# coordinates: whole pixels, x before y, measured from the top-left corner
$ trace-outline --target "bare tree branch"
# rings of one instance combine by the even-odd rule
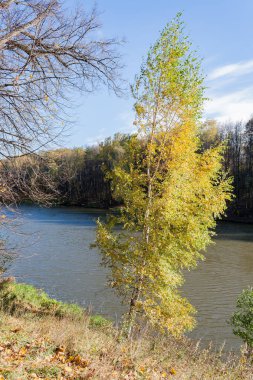
[[[121,92],[119,76],[120,67],[118,49],[119,42],[114,39],[102,38],[96,10],[86,12],[80,8],[72,13],[64,13],[60,2],[56,0],[8,0],[0,1],[0,157],[2,168],[0,172],[0,184],[3,188],[6,181],[3,177],[8,172],[2,169],[6,164],[6,160],[22,156],[32,154],[57,138],[66,125],[65,113],[69,103],[68,95],[72,89],[90,93],[103,84],[117,94]],[[10,189],[12,179],[14,186],[21,186],[20,176],[17,172],[17,163],[14,176],[8,163],[9,176],[7,189]],[[22,168],[28,162],[24,160]]]
[[[6,1],[2,1],[0,4],[0,8],[7,8],[16,0],[10,0]]]
[[[45,17],[49,14],[52,9],[57,3],[57,0],[50,2],[46,8],[33,19],[26,23],[17,27],[13,30],[0,38],[0,49],[2,49],[6,43],[19,35],[23,32],[24,32],[31,27],[38,25],[41,21],[45,19]],[[13,2],[9,0],[8,4],[6,4],[5,8],[9,8],[7,7]]]
[[[52,140],[53,134],[58,134],[64,123],[63,111],[67,105],[67,95],[71,88],[86,92],[94,91],[101,83],[118,93],[120,89],[119,82],[119,55],[116,50],[118,43],[115,39],[98,38],[98,32],[100,27],[95,9],[88,14],[79,8],[72,16],[65,16],[62,11],[60,3],[56,0],[26,0],[22,1],[3,1],[0,8],[0,154],[4,157],[11,157],[32,151],[45,144],[46,140]],[[3,134],[15,134],[15,139],[7,142]]]

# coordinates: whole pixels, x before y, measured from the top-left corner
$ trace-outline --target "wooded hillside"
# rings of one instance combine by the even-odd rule
[[[110,182],[105,178],[104,167],[112,168],[117,162],[127,155],[132,136],[118,133],[96,145],[84,148],[60,149],[44,152],[33,156],[17,158],[15,165],[9,166],[8,162],[2,161],[1,174],[5,173],[6,182],[12,182],[13,177],[19,177],[19,188],[8,201],[38,200],[38,192],[43,191],[43,194],[47,193],[49,199],[55,203],[67,205],[81,205],[87,207],[109,208],[118,204],[119,200],[113,199],[110,187]],[[224,141],[224,169],[233,177],[234,193],[234,199],[231,203],[227,213],[229,217],[242,217],[253,218],[253,118],[246,123],[238,122],[231,122],[221,125],[213,120],[207,121],[203,126],[201,130],[202,149],[208,149]]]

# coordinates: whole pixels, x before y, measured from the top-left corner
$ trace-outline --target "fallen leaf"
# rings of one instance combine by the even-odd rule
[[[173,368],[171,368],[169,372],[170,372],[171,375],[175,375],[176,374],[176,370]]]
[[[25,347],[21,347],[21,349],[19,351],[19,355],[21,356],[25,356],[27,352],[27,348]]]
[[[84,359],[78,354],[79,355],[71,356],[69,357],[68,361],[83,368],[86,368],[89,364],[89,362],[88,361]]]
[[[16,333],[20,331],[21,331],[21,327],[17,327],[17,328],[11,330],[11,332]]]
[[[61,346],[56,347],[55,352],[57,353],[64,352],[65,351],[65,347],[61,345]]]

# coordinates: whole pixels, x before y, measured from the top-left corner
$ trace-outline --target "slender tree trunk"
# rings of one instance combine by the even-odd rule
[[[140,297],[144,276],[143,269],[145,268],[146,262],[145,257],[143,257],[142,269],[139,277],[137,281],[137,285],[133,291],[130,303],[129,311],[127,321],[127,337],[129,338],[131,335],[136,316],[136,303]],[[148,222],[150,214],[150,208],[152,200],[152,187],[151,164],[151,155],[150,151],[148,152],[147,169],[148,190],[147,195],[148,201],[146,210],[145,214],[144,237],[146,243],[146,247],[148,248],[150,233],[150,227]],[[150,145],[152,146],[153,141],[154,137],[154,133],[156,122],[157,110],[158,106],[157,104],[154,112],[152,126],[153,124],[152,131],[150,137]]]
[[[140,294],[140,289],[141,284],[136,288],[134,289],[130,302],[130,306],[128,315],[127,320],[127,327],[126,325],[127,331],[126,330],[127,335],[127,339],[128,337],[129,339],[132,334],[132,331],[136,316],[136,302],[138,301]]]
[[[145,258],[144,258],[142,266],[142,271],[141,271],[139,279],[138,279],[136,288],[133,291],[132,296],[130,302],[130,306],[128,315],[127,328],[127,335],[128,339],[130,337],[132,333],[132,329],[135,321],[136,315],[136,302],[138,301],[141,291],[142,284],[144,278],[143,269],[145,266]],[[145,215],[145,219],[144,236],[147,247],[149,243],[150,228],[148,224],[148,220],[150,213],[150,209],[152,194],[152,185],[150,171],[150,163],[148,163],[147,173],[148,181],[148,204]]]

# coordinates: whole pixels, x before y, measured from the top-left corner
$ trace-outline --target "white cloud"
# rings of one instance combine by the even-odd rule
[[[253,72],[253,60],[249,60],[249,61],[240,62],[233,64],[225,65],[217,68],[212,71],[211,72],[208,76],[208,80],[215,80],[225,76],[238,76],[248,74]]]
[[[240,121],[246,121],[252,116],[253,112],[253,87],[245,88],[247,89],[232,92],[218,96],[213,94],[211,97],[213,100],[206,102],[205,107],[205,113],[208,118],[214,118],[218,121],[223,122],[227,120]]]
[[[238,62],[233,64],[226,65],[215,68],[210,72],[207,78],[209,81],[207,95],[211,100],[205,103],[205,116],[208,118],[214,118],[221,122],[228,120],[237,121],[245,121],[252,117],[253,111],[253,86],[248,84],[253,83],[253,59],[251,60]]]

